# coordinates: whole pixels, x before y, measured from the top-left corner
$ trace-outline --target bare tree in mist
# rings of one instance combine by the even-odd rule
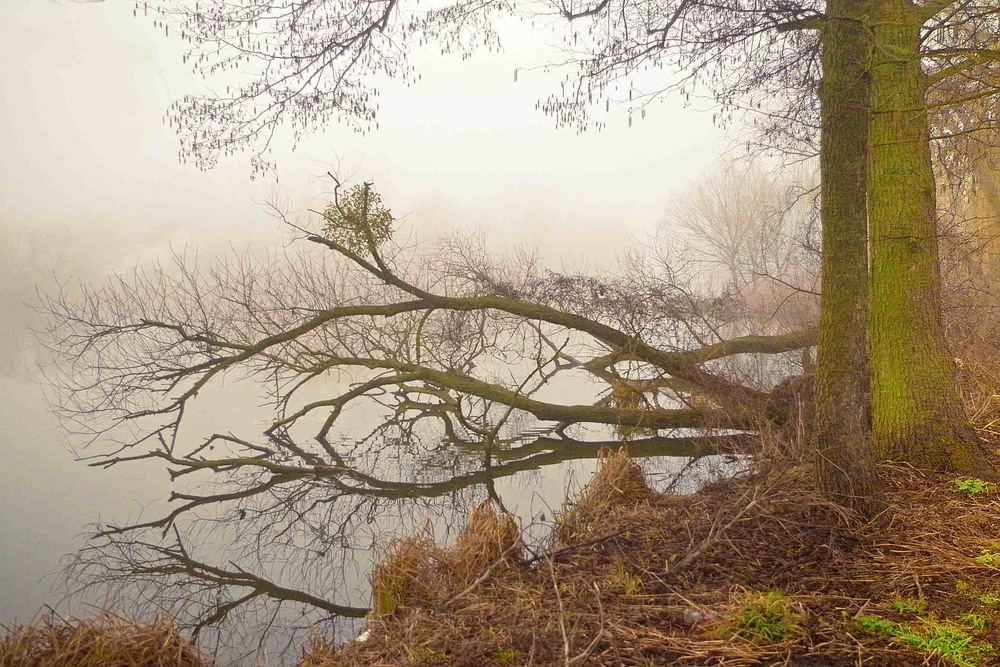
[[[692,183],[669,204],[664,222],[661,243],[681,244],[694,263],[702,267],[703,279],[717,285],[719,290],[737,294],[747,309],[747,316],[758,321],[779,318],[784,326],[792,328],[808,326],[818,319],[820,249],[818,211],[815,187],[804,171],[800,175],[805,185],[768,176],[754,166],[713,173]]]
[[[336,120],[362,133],[378,127],[379,82],[391,79],[414,85],[421,77],[411,57],[422,48],[464,59],[479,50],[501,50],[504,31],[518,21],[565,27],[558,62],[523,64],[564,68],[568,73],[566,84],[537,105],[560,125],[582,130],[602,124],[591,113],[598,101],[627,103],[630,113],[645,115],[645,107],[664,93],[713,94],[722,107],[717,119],[723,121],[747,106],[788,119],[815,118],[815,103],[808,103],[818,79],[818,40],[809,22],[821,17],[822,3],[809,0],[707,2],[703,0],[667,0],[642,6],[631,2],[540,0],[526,3],[447,1],[423,5],[410,1],[388,0],[362,5],[338,0],[287,4],[276,2],[170,2],[136,1],[134,14],[189,45],[183,61],[207,80],[224,81],[208,93],[186,95],[169,109],[168,121],[181,137],[181,160],[208,169],[222,156],[249,150],[255,174],[275,166],[267,153],[279,129],[288,126],[294,143]],[[640,87],[628,82],[626,94],[614,89],[637,72],[670,72]],[[785,122],[769,134],[777,142],[783,133],[803,133]],[[800,103],[774,106],[772,99],[793,97]]]
[[[590,112],[596,100],[609,104],[619,82],[627,82],[629,112],[645,115],[647,104],[669,91],[686,95],[707,93],[717,105],[715,121],[726,122],[749,107],[766,119],[761,128],[767,145],[789,149],[815,137],[821,125],[828,145],[858,147],[828,112],[845,106],[838,103],[824,110],[818,91],[821,78],[827,83],[826,101],[839,101],[850,90],[834,88],[858,75],[851,67],[865,47],[861,40],[837,42],[840,32],[825,29],[842,20],[845,10],[853,21],[859,3],[796,1],[789,2],[673,0],[641,5],[625,1],[534,3],[526,5],[445,3],[425,10],[390,2],[358,8],[333,0],[285,8],[269,4],[247,7],[225,3],[152,5],[153,19],[192,43],[193,67],[208,76],[229,68],[249,68],[246,83],[219,95],[184,98],[169,114],[182,139],[182,157],[209,168],[220,155],[253,147],[255,169],[265,169],[264,152],[281,122],[291,122],[298,136],[334,117],[371,126],[377,110],[372,72],[411,80],[415,73],[407,61],[410,48],[429,41],[445,52],[470,53],[481,42],[495,47],[501,19],[553,14],[568,22],[564,64],[571,73],[562,89],[537,105],[560,125],[582,130],[594,125]],[[833,460],[830,471],[854,469],[854,461],[870,458],[863,420],[838,427],[858,443],[849,451],[819,446],[820,456]],[[820,383],[851,395],[851,405],[867,401],[869,381],[849,383],[839,374]],[[826,319],[828,347],[846,355],[851,345],[864,355],[864,340],[833,344],[847,311]],[[868,270],[862,254],[849,252],[832,264],[842,273],[863,274]],[[821,400],[816,403],[830,424],[849,414],[835,400]],[[856,301],[866,296],[844,281],[822,291],[839,300],[842,288]],[[666,71],[671,73],[638,90],[633,74]],[[855,185],[826,173],[834,161],[823,166],[825,184]],[[869,485],[839,494],[844,498],[876,493]],[[853,224],[849,232],[836,232],[831,238],[847,239],[864,231]],[[864,192],[850,190],[836,195],[855,200],[864,199]],[[836,228],[845,218],[824,218],[824,230]],[[818,373],[847,365],[843,357],[832,365],[820,364]],[[820,55],[842,47],[840,55],[822,60]],[[720,394],[718,387],[708,387],[708,394]]]

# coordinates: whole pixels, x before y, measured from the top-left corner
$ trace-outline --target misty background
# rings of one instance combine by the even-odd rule
[[[39,362],[45,362],[30,329],[41,325],[32,308],[37,293],[94,281],[173,252],[196,252],[205,258],[232,251],[280,251],[292,238],[266,210],[265,201],[278,201],[306,216],[309,208],[321,208],[332,185],[325,173],[332,169],[345,181],[373,180],[394,214],[428,236],[452,229],[486,228],[497,247],[524,242],[537,244],[550,266],[594,270],[612,264],[616,253],[656,230],[673,194],[702,173],[730,146],[727,138],[698,107],[685,108],[681,98],[667,97],[630,123],[624,108],[611,107],[606,129],[582,134],[560,129],[534,105],[557,87],[564,73],[525,68],[556,60],[565,25],[554,18],[548,31],[514,23],[502,32],[505,53],[477,53],[470,59],[439,56],[432,48],[414,55],[423,80],[410,89],[392,81],[381,82],[380,130],[363,136],[335,124],[290,150],[290,135],[274,139],[277,174],[252,181],[247,157],[233,156],[208,173],[177,163],[177,139],[162,119],[172,100],[208,86],[181,63],[182,43],[166,38],[126,2],[87,3],[7,0],[0,35],[4,90],[0,122],[0,449],[5,463],[0,467],[0,623],[29,620],[45,602],[57,602],[48,590],[62,558],[79,546],[87,523],[127,520],[164,495],[169,483],[163,468],[94,469],[74,460],[64,433],[45,407]]]

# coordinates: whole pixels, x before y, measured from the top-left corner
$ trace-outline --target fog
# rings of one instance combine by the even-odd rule
[[[176,250],[212,256],[233,248],[280,249],[291,237],[268,212],[263,202],[276,199],[302,214],[321,205],[331,185],[325,173],[333,168],[344,179],[374,180],[392,211],[426,235],[451,229],[486,228],[496,243],[535,242],[549,262],[576,267],[607,267],[619,250],[656,227],[672,192],[708,166],[727,143],[707,115],[669,98],[630,128],[625,111],[612,109],[606,130],[582,134],[554,129],[552,120],[535,110],[535,102],[557,86],[561,74],[532,70],[513,77],[514,68],[540,64],[555,58],[546,42],[559,41],[559,31],[511,25],[506,53],[482,54],[465,61],[417,53],[424,80],[410,88],[383,81],[379,130],[364,137],[334,124],[291,151],[288,136],[276,139],[277,174],[253,181],[246,156],[234,156],[207,173],[177,162],[177,138],[161,121],[170,101],[205,84],[181,65],[182,46],[133,16],[130,3],[9,2],[0,29],[0,57],[4,63],[4,95],[0,107],[0,365],[3,382],[0,403],[0,508],[0,540],[5,556],[1,571],[0,622],[29,619],[50,596],[44,576],[58,571],[60,558],[74,549],[87,522],[124,519],[161,494],[168,484],[163,469],[98,470],[76,462],[55,419],[46,411],[37,363],[44,360],[29,329],[41,324],[31,307],[36,294],[78,281],[95,281]]]

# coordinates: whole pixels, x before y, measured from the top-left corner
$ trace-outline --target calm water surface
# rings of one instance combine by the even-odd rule
[[[344,415],[345,430],[331,443],[349,473],[326,478],[306,475],[276,483],[273,473],[201,473],[171,480],[165,465],[145,461],[101,469],[87,466],[61,445],[64,437],[55,418],[46,411],[37,377],[8,377],[0,396],[0,420],[6,464],[0,473],[0,542],[2,546],[0,616],[4,622],[29,620],[47,603],[64,613],[86,613],[94,606],[109,606],[143,616],[166,610],[200,632],[202,645],[228,659],[251,664],[258,653],[267,654],[270,665],[294,654],[312,624],[346,638],[360,623],[349,615],[369,604],[367,577],[378,546],[391,537],[424,529],[440,540],[454,538],[470,508],[491,498],[515,514],[533,544],[541,544],[568,492],[591,476],[600,442],[613,440],[614,434],[604,429],[576,430],[572,444],[552,437],[548,426],[524,417],[513,419],[501,432],[500,442],[487,451],[474,440],[445,439],[434,426],[405,429],[385,424],[386,409],[373,402]],[[270,412],[261,406],[260,390],[248,382],[229,382],[199,400],[181,436],[193,443],[216,431],[268,445],[262,434]],[[723,457],[655,456],[678,451],[663,438],[646,439],[639,449],[654,486],[688,493],[709,478],[735,473],[740,463]],[[552,388],[563,400],[577,402],[593,389],[583,382]],[[305,430],[292,449],[321,449]],[[166,524],[161,521],[193,498],[197,503]],[[313,391],[339,393],[347,384],[331,383]],[[150,526],[121,532],[116,529],[145,524]],[[111,534],[95,538],[95,532],[111,529]],[[268,594],[253,596],[262,587]]]
[[[36,283],[50,290],[52,271],[99,280],[111,268],[133,260],[84,240],[61,246],[86,248],[77,257],[23,251],[0,266],[0,304],[9,318],[0,322],[0,571],[0,624],[29,621],[48,604],[63,614],[90,614],[102,606],[141,616],[167,611],[192,629],[200,627],[200,643],[232,663],[252,664],[260,652],[272,666],[294,656],[310,626],[347,638],[360,622],[339,612],[361,612],[369,603],[367,578],[378,547],[392,537],[427,530],[440,540],[452,539],[472,507],[491,498],[513,512],[535,546],[543,541],[567,493],[591,477],[601,441],[613,441],[614,433],[599,429],[573,431],[574,443],[551,438],[550,426],[516,413],[489,450],[466,432],[447,439],[439,427],[426,421],[412,428],[385,422],[392,411],[373,401],[350,408],[336,424],[342,430],[328,443],[341,465],[339,473],[277,475],[267,470],[207,471],[171,479],[165,461],[139,461],[104,469],[76,459],[109,451],[107,442],[71,452],[67,433],[47,408],[28,324],[39,324],[25,304],[34,301]],[[289,441],[277,444],[262,435],[275,413],[266,404],[261,386],[227,377],[193,403],[179,435],[188,452],[213,433],[224,433],[273,450],[272,463],[302,468],[310,452],[332,457],[314,438],[322,416],[289,432]],[[698,459],[662,438],[648,440],[638,448],[654,486],[688,493],[709,478],[738,471],[741,462],[715,456]],[[573,378],[540,392],[539,399],[568,403],[593,401],[595,385]],[[318,384],[302,401],[339,394],[347,388],[350,377]],[[46,243],[31,241],[21,249],[46,248]],[[210,455],[224,456],[223,446]]]

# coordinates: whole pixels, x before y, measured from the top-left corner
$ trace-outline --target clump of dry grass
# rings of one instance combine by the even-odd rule
[[[440,550],[429,536],[419,534],[392,540],[385,548],[381,557],[374,567],[370,576],[373,604],[372,612],[376,617],[389,616],[395,613],[399,607],[431,603],[438,594],[439,575],[434,564]]]
[[[605,530],[609,520],[615,512],[630,511],[650,500],[654,493],[648,484],[641,466],[628,455],[625,449],[621,448],[617,452],[607,449],[600,451],[596,473],[582,490],[578,501],[564,505],[555,534],[556,541],[566,545],[595,536],[597,531]]]
[[[500,512],[491,503],[484,503],[474,509],[470,514],[466,528],[458,535],[455,545],[444,552],[443,561],[453,576],[466,584],[483,574],[487,569],[495,564],[515,565],[521,562],[524,556],[524,543],[519,526],[511,514]]]
[[[54,614],[42,617],[30,624],[10,629],[0,640],[0,667],[205,667],[216,664],[197,650],[190,639],[180,634],[174,625],[165,619],[156,619],[150,622],[136,623],[108,613],[103,613],[91,619],[64,619]]]
[[[520,530],[513,516],[498,510],[491,503],[485,503],[473,509],[466,526],[452,547],[440,547],[427,535],[417,535],[395,539],[388,544],[383,555],[374,568],[370,579],[373,598],[373,616],[378,617],[392,616],[400,607],[431,606],[448,600],[477,579],[498,567],[510,567],[522,562],[524,555],[524,545]]]
[[[335,657],[338,648],[336,644],[319,633],[314,632],[310,637],[303,649],[301,657],[296,667],[335,667],[338,663]]]

